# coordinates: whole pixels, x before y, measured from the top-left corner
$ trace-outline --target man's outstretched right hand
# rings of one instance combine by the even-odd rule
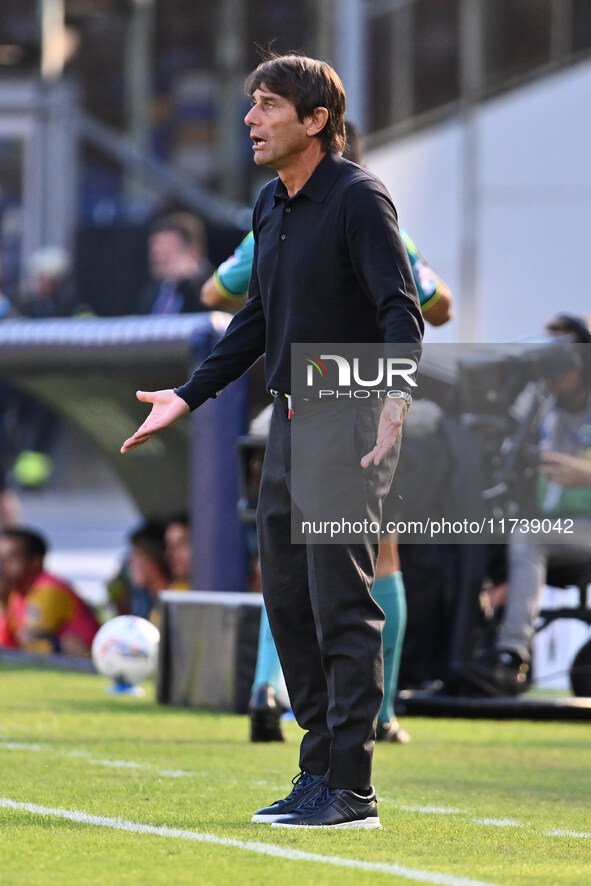
[[[137,391],[136,396],[140,401],[152,404],[151,412],[132,437],[126,440],[120,450],[123,454],[143,444],[155,434],[165,428],[170,426],[189,411],[189,405],[171,389],[152,392]]]

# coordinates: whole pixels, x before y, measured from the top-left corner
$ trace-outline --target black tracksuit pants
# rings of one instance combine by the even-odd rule
[[[296,422],[306,422],[306,404],[288,421],[286,397],[278,396],[275,401],[261,481],[257,519],[264,600],[296,720],[305,731],[300,750],[300,768],[328,777],[330,787],[366,791],[370,785],[376,723],[383,696],[382,628],[385,616],[371,596],[378,550],[378,534],[355,543],[302,543],[293,544],[291,521],[307,516],[306,489],[292,490],[291,436]],[[381,405],[364,403],[347,408],[337,403],[322,412],[322,425],[334,439],[319,441],[314,433],[314,417],[308,428],[315,438],[310,447],[309,493],[313,496],[314,477],[322,477],[334,462],[333,454],[344,438],[353,441],[354,461],[373,448]],[[372,518],[381,514],[381,500],[389,489],[398,455],[397,445],[378,467],[370,467],[363,476],[366,509]],[[330,483],[340,483],[336,476]]]

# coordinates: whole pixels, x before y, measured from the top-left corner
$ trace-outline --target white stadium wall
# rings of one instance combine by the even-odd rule
[[[465,117],[459,117],[368,152],[367,163],[387,185],[398,209],[400,221],[432,265],[449,284],[455,295],[455,320],[445,328],[429,331],[427,340],[503,342],[533,333],[557,310],[591,313],[591,159],[591,63],[587,62],[544,78],[477,106]]]

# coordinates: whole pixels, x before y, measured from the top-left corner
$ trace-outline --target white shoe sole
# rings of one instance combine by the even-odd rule
[[[278,814],[262,815],[256,814],[252,816],[251,822],[256,823],[264,823],[271,824],[277,820],[281,816]],[[286,814],[285,812],[281,814]]]
[[[379,817],[372,817],[370,818],[330,825],[290,824],[278,821],[272,822],[272,827],[278,827],[291,829],[295,828],[342,829],[373,829],[382,828]]]

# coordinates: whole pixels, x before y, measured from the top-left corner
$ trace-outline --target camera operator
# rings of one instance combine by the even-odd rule
[[[540,611],[542,594],[549,566],[554,568],[579,566],[591,569],[591,361],[585,353],[582,368],[570,370],[546,382],[548,401],[540,426],[537,501],[540,516],[572,518],[573,535],[546,533],[539,541],[519,540],[519,534],[511,537],[507,555],[508,584],[504,614],[494,648],[488,661],[467,663],[462,672],[469,684],[484,694],[493,696],[516,695],[526,690],[531,682],[531,655],[535,621]],[[591,344],[591,319],[560,313],[545,326],[546,336],[583,344]]]

